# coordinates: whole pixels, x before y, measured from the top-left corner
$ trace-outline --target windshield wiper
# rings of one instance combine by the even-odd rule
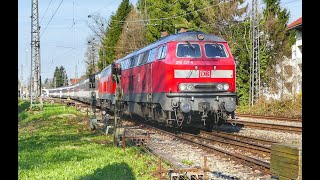
[[[191,47],[193,51],[195,51],[195,47],[188,41],[186,41],[190,47]]]

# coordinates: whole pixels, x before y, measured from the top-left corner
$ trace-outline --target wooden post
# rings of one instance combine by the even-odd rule
[[[161,160],[159,157],[158,162],[158,167],[159,167],[158,171],[159,175],[158,173],[158,179],[161,180],[162,179],[161,176],[162,175],[161,168]]]
[[[204,156],[204,180],[207,180],[207,176],[206,175],[208,174],[206,173],[208,169],[207,164],[207,156]]]
[[[276,176],[280,179],[287,180],[293,179],[297,179],[301,180],[302,178],[302,145],[300,144],[292,144],[280,143],[276,143],[271,146],[271,166],[270,171],[271,175]]]
[[[125,134],[125,129],[123,132],[122,142],[122,146],[125,153],[126,144],[126,140],[125,137],[126,139]]]

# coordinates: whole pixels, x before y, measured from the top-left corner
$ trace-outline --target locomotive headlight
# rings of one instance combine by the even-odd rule
[[[224,103],[224,108],[227,110],[225,111],[231,112],[235,111],[236,107],[236,103],[233,101],[228,101]]]
[[[187,90],[192,90],[193,89],[193,85],[192,84],[188,84],[187,86]]]
[[[218,90],[222,90],[223,89],[223,85],[222,84],[218,84],[217,87]]]
[[[192,107],[190,102],[187,101],[187,102],[184,101],[180,103],[180,109],[185,113],[186,113],[190,112]]]
[[[180,91],[185,91],[187,87],[185,84],[182,83],[178,85],[180,86],[178,87]]]
[[[229,84],[224,84],[223,88],[225,88],[223,89],[227,91],[229,88]]]

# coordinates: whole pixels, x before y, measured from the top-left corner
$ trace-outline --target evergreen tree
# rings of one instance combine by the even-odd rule
[[[56,84],[56,88],[57,87],[67,86],[68,84],[68,78],[64,67],[62,66],[59,67],[61,68],[56,67],[54,74],[53,80],[54,78],[53,85]]]
[[[99,69],[100,71],[103,67],[103,61],[105,61],[105,65],[111,64],[115,59],[115,47],[118,41],[124,25],[122,21],[124,21],[129,13],[133,7],[132,3],[131,5],[129,1],[130,0],[122,0],[121,4],[120,5],[115,14],[112,14],[108,23],[104,39],[102,45],[102,46],[99,51],[99,56],[100,58],[98,64]]]
[[[161,36],[161,30],[167,30],[171,34],[176,33],[176,29],[178,25],[191,26],[186,18],[182,15],[186,13],[186,7],[183,6],[185,0],[178,1],[174,0],[154,0],[150,1],[138,0],[138,9],[140,13],[144,15],[144,19],[149,19],[143,22],[145,22],[144,26],[146,26],[146,36],[148,43],[156,42]]]

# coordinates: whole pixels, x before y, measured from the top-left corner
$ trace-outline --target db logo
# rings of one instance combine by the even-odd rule
[[[200,71],[200,77],[210,77],[210,71]]]

